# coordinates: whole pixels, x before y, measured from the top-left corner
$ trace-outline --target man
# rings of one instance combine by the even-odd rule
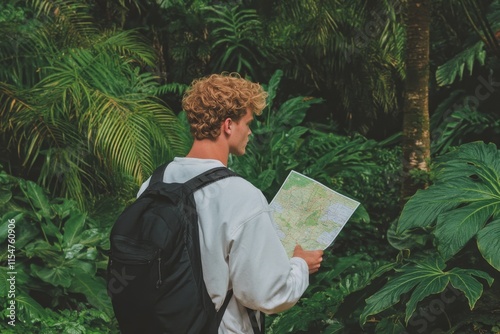
[[[261,191],[241,177],[230,177],[211,184],[194,193],[199,218],[200,244],[203,274],[208,292],[217,310],[223,304],[227,291],[233,289],[233,295],[225,312],[219,330],[219,334],[234,333],[252,333],[252,325],[246,308],[270,314],[286,310],[295,304],[308,286],[308,274],[318,271],[324,251],[306,251],[297,245],[291,260],[287,255],[275,231],[267,202]],[[227,166],[229,154],[243,155],[251,133],[250,126],[254,114],[259,115],[265,106],[267,94],[259,85],[246,80],[235,74],[210,75],[194,82],[183,97],[183,107],[187,114],[194,140],[191,150],[186,157],[176,159],[166,167],[163,182],[184,182],[214,167]],[[147,181],[140,189],[139,194],[148,186]]]

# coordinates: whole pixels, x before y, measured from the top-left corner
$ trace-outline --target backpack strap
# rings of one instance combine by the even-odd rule
[[[222,179],[233,176],[239,176],[238,174],[232,171],[225,167],[216,167],[205,172],[191,179],[184,184],[190,191],[192,193],[201,188],[209,184]]]
[[[226,309],[233,295],[233,291],[232,289],[227,292],[227,293],[224,301],[222,305],[218,311],[217,310],[216,319],[216,323],[218,329],[219,327]]]
[[[255,334],[264,334],[265,332],[265,317],[263,312],[260,312],[260,323],[261,325],[259,329],[259,323],[258,325],[256,314],[258,312],[249,308],[246,308],[252,326],[253,332]]]
[[[226,167],[216,167],[205,172],[199,175],[194,177],[185,183],[185,184],[191,192],[193,192],[210,183],[232,176],[239,176],[238,174],[230,170]],[[155,169],[151,177],[149,185],[152,185],[159,182],[163,182],[164,173],[168,163],[165,163]]]
[[[150,183],[149,183],[150,185],[154,184],[158,182],[163,182],[163,178],[165,170],[168,164],[169,163],[165,163],[155,169],[151,177]]]

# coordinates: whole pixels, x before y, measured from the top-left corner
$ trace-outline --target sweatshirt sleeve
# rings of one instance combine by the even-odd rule
[[[229,268],[234,294],[241,304],[249,308],[261,311],[268,314],[280,312],[291,308],[299,299],[306,289],[309,283],[309,274],[306,262],[300,257],[289,259],[282,245],[272,224],[272,218],[268,210],[264,210],[257,213],[239,226],[233,235],[231,248],[229,254]]]

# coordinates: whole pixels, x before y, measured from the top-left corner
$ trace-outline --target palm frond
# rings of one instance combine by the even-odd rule
[[[161,95],[171,93],[175,94],[181,97],[189,86],[187,84],[175,83],[171,83],[163,85],[159,86],[154,90],[153,95],[158,96],[156,95]]]
[[[255,10],[246,10],[238,7],[218,6],[214,6],[205,8],[208,15],[207,21],[213,25],[212,33],[214,40],[211,50],[215,53],[214,57],[216,61],[214,66],[216,71],[234,71],[254,76],[255,72],[251,64],[258,63],[258,53],[251,50],[257,50],[255,41],[261,35],[262,25]]]
[[[142,182],[158,164],[169,160],[174,155],[185,153],[186,144],[185,137],[177,134],[184,130],[171,110],[165,107],[154,95],[160,91],[157,78],[153,74],[143,71],[144,67],[154,65],[156,57],[155,53],[136,31],[99,31],[93,23],[84,2],[73,0],[31,0],[38,15],[39,28],[27,33],[27,38],[11,53],[0,51],[0,56],[11,57],[5,61],[0,58],[3,65],[12,59],[19,63],[19,71],[10,74],[9,84],[0,82],[0,116],[2,130],[6,130],[5,137],[9,154],[16,153],[24,164],[25,169],[30,169],[42,185],[49,188],[54,194],[73,198],[82,206],[97,193],[109,192],[118,182],[133,179],[135,184]],[[33,63],[38,76],[30,81],[23,80],[24,73],[33,72]],[[25,87],[16,84],[19,82],[28,83]],[[11,38],[8,43],[15,43]]]
[[[68,29],[64,36],[81,39],[81,37],[94,35],[98,33],[98,31],[93,23],[93,19],[89,12],[89,6],[82,1],[74,0],[29,0],[38,16],[47,19],[52,19],[55,23],[53,32],[56,33],[59,26],[64,29]]]
[[[436,71],[436,80],[438,85],[443,86],[449,85],[456,81],[456,79],[461,80],[466,70],[468,71],[469,75],[472,74],[472,71],[477,60],[480,65],[484,65],[486,57],[486,52],[484,49],[484,45],[483,41],[477,41],[477,42],[459,53],[454,57],[438,67]]]
[[[105,31],[98,40],[94,41],[93,46],[97,53],[104,52],[113,52],[124,56],[128,56],[133,61],[138,61],[145,65],[154,66],[157,58],[153,50],[147,42],[134,30],[126,30],[122,31]]]

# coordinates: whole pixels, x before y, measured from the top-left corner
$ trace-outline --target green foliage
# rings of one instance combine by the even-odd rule
[[[286,76],[297,81],[297,85],[304,85],[303,91],[318,91],[327,98],[327,103],[335,112],[328,113],[350,130],[365,133],[373,124],[377,118],[394,116],[398,109],[398,85],[404,77],[404,54],[405,34],[400,16],[404,2],[398,1],[382,1],[370,2],[354,0],[346,1],[328,1],[314,2],[295,0],[291,1],[273,3],[265,25],[267,38],[262,41],[270,50],[268,59],[284,70]]]
[[[211,34],[214,41],[212,44],[212,57],[216,60],[212,70],[216,72],[229,71],[234,71],[244,75],[256,76],[252,65],[258,63],[259,48],[257,42],[261,34],[262,27],[255,10],[243,9],[237,6],[232,7],[224,5],[214,5],[216,6],[206,7],[206,11],[208,15],[207,22],[212,25]]]
[[[19,31],[11,38],[7,38],[1,42],[5,45],[17,44],[18,47],[7,49],[10,54],[4,56],[1,61],[4,69],[0,86],[0,111],[1,127],[9,156],[6,158],[11,168],[25,172],[30,171],[40,184],[56,194],[73,198],[83,207],[89,197],[115,188],[122,189],[141,182],[158,165],[166,161],[186,146],[176,134],[179,127],[174,113],[153,95],[161,91],[155,77],[150,72],[143,72],[142,67],[154,65],[155,59],[154,52],[135,31],[100,31],[90,17],[86,2],[60,0],[52,2],[33,1],[40,27],[31,31]],[[19,43],[12,38],[22,35]],[[15,60],[17,67],[9,66]]]
[[[436,81],[439,86],[449,85],[460,81],[465,77],[469,77],[477,68],[486,65],[491,66],[491,58],[500,56],[500,50],[495,35],[499,25],[500,6],[498,1],[484,0],[473,1],[467,0],[452,1],[448,0],[440,0],[434,5],[433,36],[433,53],[431,57],[438,65],[436,73]]]
[[[420,190],[412,197],[403,210],[399,222],[397,232],[401,233],[409,229],[434,227],[433,233],[440,253],[446,261],[456,254],[473,238],[478,238],[478,247],[484,251],[488,249],[485,259],[495,268],[499,271],[500,251],[497,242],[491,242],[490,238],[483,239],[485,235],[482,231],[480,239],[478,233],[488,226],[488,231],[498,231],[497,227],[500,216],[500,154],[495,145],[477,142],[463,145],[454,151],[441,157],[435,171],[436,175],[435,183],[426,190]]]
[[[160,8],[153,7],[147,11],[155,11],[160,18],[158,21],[155,16],[145,15],[144,19],[148,19],[146,24],[149,30],[156,31],[158,35],[153,37],[161,42],[160,48],[165,48],[164,55],[166,66],[164,75],[168,76],[169,82],[188,84],[194,79],[213,71],[209,67],[211,59],[211,43],[209,40],[209,32],[207,28],[206,6],[210,3],[210,0],[196,0],[192,1],[174,0],[161,0],[153,3],[158,3]],[[139,24],[138,28],[143,28],[144,24]]]
[[[414,265],[408,265],[396,270],[398,274],[394,277],[380,290],[366,300],[367,304],[360,317],[360,324],[364,325],[368,316],[374,314],[378,313],[399,302],[402,295],[411,291],[412,292],[406,305],[405,320],[407,323],[415,311],[418,303],[428,296],[443,292],[450,282],[453,287],[464,293],[468,300],[471,310],[481,295],[483,291],[482,285],[474,276],[485,279],[491,287],[493,282],[493,278],[483,271],[467,269],[463,269],[455,267],[448,271],[444,271],[445,265],[444,261],[440,258],[429,258],[420,261],[415,261]]]
[[[361,329],[355,326],[355,314],[359,314],[359,299],[364,293],[359,293],[382,274],[394,266],[377,260],[367,254],[363,253],[336,258],[331,253],[326,253],[319,273],[311,277],[310,285],[304,295],[293,308],[270,319],[269,332],[278,334],[285,333],[344,333],[349,329],[357,331]],[[354,298],[350,298],[355,294],[359,294]]]
[[[66,309],[56,312],[46,309],[43,319],[30,322],[16,322],[15,328],[4,323],[0,324],[0,330],[5,334],[28,333],[59,334],[59,333],[68,334],[90,334],[113,333],[119,333],[113,320],[109,315],[102,311],[79,304],[75,310]],[[114,327],[110,326],[112,323]]]
[[[0,191],[3,204],[0,213],[1,218],[0,229],[0,244],[2,248],[7,249],[8,224],[14,224],[13,232],[15,239],[13,251],[0,254],[0,275],[3,283],[8,277],[8,272],[17,271],[15,297],[7,299],[7,286],[3,284],[0,288],[4,312],[0,313],[0,318],[5,320],[8,313],[6,306],[9,300],[15,300],[17,320],[27,324],[45,320],[47,313],[46,307],[57,308],[72,308],[83,302],[88,303],[108,317],[112,315],[111,304],[107,295],[105,282],[98,272],[105,269],[107,261],[104,251],[109,248],[108,241],[109,227],[103,228],[78,209],[74,201],[59,198],[51,199],[44,189],[32,182],[12,177],[1,171],[0,176]],[[14,262],[8,260],[8,254],[15,255]]]
[[[0,4],[0,24],[5,22],[14,23],[23,22],[25,19],[26,14],[25,11],[27,9],[16,6],[14,1],[5,1]]]
[[[462,90],[456,90],[451,93],[449,97],[443,100],[431,117],[432,140],[431,147],[433,154],[445,153],[453,146],[459,145],[468,142],[469,137],[478,136],[488,130],[499,133],[500,123],[500,118],[493,112],[480,112],[474,104],[478,104],[485,101],[473,96],[467,95],[466,91]],[[480,89],[488,89],[483,86],[485,81],[481,81]],[[491,94],[486,94],[488,99]]]
[[[384,319],[397,319],[399,310],[403,307],[405,325],[411,327],[420,320],[412,321],[417,313],[417,306],[425,302],[439,306],[439,312],[443,313],[450,309],[446,321],[448,329],[464,328],[474,323],[489,323],[483,321],[481,314],[487,313],[494,319],[494,315],[487,310],[498,308],[498,300],[494,296],[498,294],[499,284],[493,280],[499,275],[500,233],[499,214],[500,210],[500,153],[494,144],[486,144],[482,142],[474,142],[457,147],[453,151],[438,158],[433,169],[433,183],[427,190],[419,190],[406,204],[396,225],[391,228],[388,235],[392,245],[400,249],[402,254],[411,255],[409,259],[400,258],[401,264],[396,269],[394,275],[388,275],[387,283],[379,290],[366,300],[366,305],[360,317],[360,324],[365,324],[369,316],[377,314]],[[440,299],[447,289],[457,290],[456,296],[464,296],[471,311],[460,308],[461,302],[456,297]],[[432,325],[424,321],[427,330],[434,328],[445,329],[437,324]],[[393,321],[394,326],[402,327],[401,322]],[[494,326],[495,321],[488,326]]]
[[[461,0],[457,1],[441,0],[433,7],[435,17],[432,30],[433,42],[431,58],[436,66],[435,77],[437,86],[435,92],[443,97],[438,99],[439,103],[431,118],[431,148],[434,154],[443,154],[452,146],[456,146],[472,141],[488,139],[498,144],[498,139],[500,119],[496,108],[498,104],[497,83],[498,62],[500,55],[500,48],[494,33],[498,28],[498,18],[500,14],[500,6],[498,1],[481,0],[477,1]]]
[[[457,79],[462,80],[465,69],[469,71],[469,75],[472,74],[474,64],[477,60],[481,66],[485,64],[486,52],[484,49],[484,45],[483,41],[479,41],[467,48],[445,63],[439,66],[436,71],[436,80],[438,85],[443,86],[452,84]]]

